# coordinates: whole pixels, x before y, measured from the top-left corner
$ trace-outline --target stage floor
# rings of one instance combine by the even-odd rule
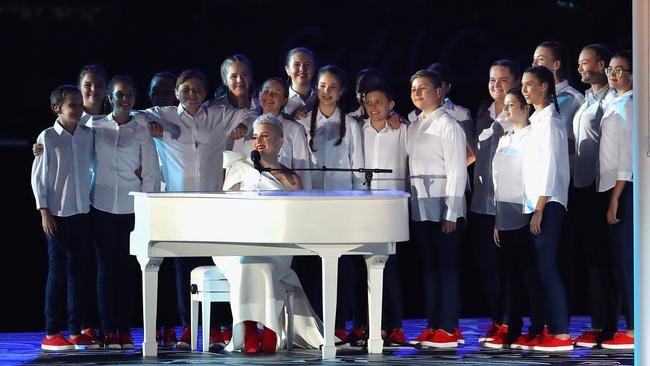
[[[382,355],[368,355],[363,349],[346,346],[339,347],[336,361],[322,361],[318,350],[305,350],[295,349],[291,352],[279,351],[275,355],[261,354],[251,355],[240,353],[208,353],[175,351],[161,348],[156,359],[142,357],[140,345],[142,341],[142,329],[133,329],[133,334],[137,349],[128,351],[117,351],[93,350],[64,353],[45,353],[40,350],[40,343],[44,333],[0,333],[0,365],[19,364],[112,365],[136,364],[140,365],[155,364],[216,364],[239,365],[287,365],[291,364],[308,365],[330,364],[331,362],[346,363],[363,363],[397,365],[444,365],[458,363],[465,365],[595,365],[634,365],[634,351],[620,351],[578,348],[571,352],[553,353],[484,349],[477,342],[478,337],[485,332],[484,328],[490,324],[487,318],[461,319],[461,327],[466,343],[455,350],[421,350],[407,347],[397,348],[385,348]],[[408,339],[417,337],[425,326],[425,320],[405,320],[405,332]],[[574,338],[589,326],[589,319],[585,317],[573,317],[571,323],[571,333]]]

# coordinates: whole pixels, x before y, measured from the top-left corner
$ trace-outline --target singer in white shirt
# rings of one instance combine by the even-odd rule
[[[230,301],[233,318],[233,338],[225,350],[230,351],[242,350],[248,353],[265,352],[274,352],[286,343],[285,313],[284,308],[287,290],[295,293],[294,306],[294,343],[300,347],[316,348],[323,343],[322,333],[322,324],[314,312],[295,273],[290,267],[292,256],[248,256],[246,257],[214,257],[213,260],[229,281],[230,287]],[[302,188],[299,175],[280,164],[277,157],[282,145],[282,127],[277,119],[269,115],[262,115],[255,121],[253,145],[256,151],[260,152],[260,167],[275,170],[259,172],[250,160],[238,153],[225,151],[225,159],[227,172],[223,190],[297,190]],[[263,328],[261,346],[258,345],[257,323],[262,323]]]
[[[304,126],[280,112],[287,101],[288,87],[285,81],[278,78],[269,78],[261,86],[259,93],[259,99],[257,99],[258,109],[263,114],[271,114],[281,122],[284,136],[284,142],[279,154],[279,161],[285,166],[291,169],[310,168],[310,157],[306,134]],[[235,145],[233,150],[241,153],[245,156],[250,156],[252,149],[252,131],[243,138],[235,141]],[[311,190],[311,171],[296,171],[301,178],[304,190]]]

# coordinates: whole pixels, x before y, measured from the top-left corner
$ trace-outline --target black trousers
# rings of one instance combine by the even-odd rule
[[[575,240],[578,247],[579,260],[583,262],[586,276],[581,276],[577,273],[573,281],[588,286],[589,295],[589,305],[592,324],[592,329],[600,329],[605,334],[612,335],[617,328],[619,307],[615,289],[615,282],[612,270],[612,257],[609,252],[609,241],[606,214],[609,197],[609,193],[598,193],[594,184],[588,187],[572,189],[573,207],[576,211],[574,218],[576,235]]]
[[[501,324],[509,324],[507,304],[509,295],[507,289],[504,283],[506,274],[504,268],[501,249],[495,245],[493,238],[493,231],[495,223],[495,216],[470,212],[468,218],[468,232],[472,244],[474,259],[480,275],[478,277],[489,312],[491,319],[495,322]]]
[[[441,329],[453,334],[458,324],[460,309],[460,275],[459,266],[460,244],[464,227],[464,218],[458,218],[454,233],[446,234],[442,232],[440,222],[423,221],[414,223],[415,231],[415,245],[421,261],[420,265],[422,286],[425,293],[425,310],[429,329]]]

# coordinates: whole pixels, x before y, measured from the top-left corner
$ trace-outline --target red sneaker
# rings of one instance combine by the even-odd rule
[[[63,337],[65,336],[61,333],[59,333],[50,338],[44,337],[42,341],[41,348],[44,351],[57,352],[74,350],[75,346]]]
[[[367,335],[365,329],[361,327],[353,327],[347,336],[348,340],[352,346],[360,347],[364,347],[366,345]]]
[[[560,339],[555,336],[546,335],[541,337],[541,339],[538,344],[533,346],[533,350],[537,351],[552,352],[565,351],[569,351],[573,350],[573,341],[570,337],[565,340]]]
[[[94,329],[92,328],[87,328],[83,330],[82,329],[81,334],[84,334],[90,339],[97,343],[100,347],[104,346],[103,342],[104,336],[102,331],[100,331],[99,335],[96,334]]]
[[[617,332],[612,339],[605,341],[601,343],[602,348],[607,349],[634,349],[634,337],[630,336],[623,332]]]
[[[501,325],[493,321],[492,325],[487,328],[487,330],[488,330],[486,335],[478,338],[478,342],[481,343],[493,340],[495,335],[499,329]]]
[[[460,344],[465,344],[465,340],[461,332],[460,328],[456,328],[455,331],[454,335],[455,335],[457,339],[457,343]]]
[[[516,341],[510,344],[510,349],[533,350],[533,347],[539,343],[541,336],[534,336],[527,334],[520,336]]]
[[[422,347],[443,348],[456,348],[458,345],[457,338],[455,334],[450,334],[445,331],[441,329],[437,329],[425,340],[421,342]]]
[[[583,332],[579,337],[575,339],[574,345],[579,347],[583,347],[592,348],[596,346],[598,342],[598,338],[600,335],[600,331],[591,330]]]
[[[165,327],[163,332],[161,336],[161,342],[164,347],[168,347],[170,348],[176,345],[177,341],[176,333],[174,327]]]
[[[133,339],[130,331],[126,330],[128,331],[120,331],[119,334],[119,345],[120,343],[122,349],[133,349],[135,348]]]
[[[189,326],[183,328],[183,331],[181,336],[176,343],[176,349],[183,350],[190,350],[191,337],[191,333],[190,328]]]
[[[276,353],[277,343],[277,337],[275,332],[265,326],[262,333],[261,342],[261,348],[263,352],[272,353]]]
[[[108,332],[105,338],[104,344],[104,348],[107,349],[122,349],[122,347],[120,343],[120,340],[115,332]]]
[[[229,328],[222,329],[221,334],[222,334],[223,342],[227,345],[230,341],[232,337],[232,328],[229,327]]]
[[[409,344],[413,345],[417,345],[428,338],[434,333],[433,329],[429,328],[427,328],[423,330],[423,331],[417,338],[408,342]]]
[[[340,328],[335,330],[335,337],[339,339],[342,342],[346,342],[348,341],[348,337],[344,328]]]
[[[210,333],[209,348],[210,349],[224,348],[226,344],[225,343],[223,339],[223,336],[221,332],[221,329],[217,327],[210,329]]]
[[[258,338],[257,329],[257,323],[253,321],[244,321],[244,351],[247,353],[258,353],[260,350],[260,346]]]
[[[74,345],[74,348],[78,350],[93,349],[97,349],[99,348],[99,344],[95,341],[86,335],[84,334],[80,334],[74,338],[70,337],[69,342]]]
[[[507,344],[507,340],[508,326],[499,326],[496,332],[492,334],[491,339],[487,341],[483,342],[483,346],[487,348],[498,349],[502,349]]]
[[[387,346],[401,346],[405,344],[406,343],[406,339],[402,329],[400,329],[394,328],[384,338],[384,345]]]

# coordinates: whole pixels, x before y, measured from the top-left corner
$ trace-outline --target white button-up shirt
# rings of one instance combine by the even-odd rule
[[[163,128],[167,123],[176,126],[180,129],[180,137],[175,140],[169,132],[165,130],[161,139],[155,139],[155,143],[162,166],[162,173],[165,180],[165,191],[214,191],[221,190],[223,183],[223,155],[229,135],[234,128],[243,123],[250,127],[257,114],[253,111],[245,109],[238,109],[221,105],[200,108],[194,118],[180,106],[153,107],[144,111],[151,119],[163,121]]]
[[[465,201],[464,194],[467,181],[465,135],[457,121],[442,108],[438,108],[428,116],[419,115],[417,120],[408,127],[406,145],[409,164],[411,191],[411,212],[413,221],[430,221],[439,222],[443,220],[455,222],[457,218],[465,216]]]
[[[89,202],[92,171],[93,145],[93,134],[91,129],[79,124],[72,135],[60,125],[58,118],[53,126],[41,132],[36,141],[43,145],[43,153],[35,157],[32,167],[32,174],[31,183],[36,202],[37,209],[48,208],[51,215],[65,217],[89,212]]]
[[[495,214],[495,228],[499,230],[515,230],[526,226],[529,222],[529,218],[524,212],[524,184],[523,169],[524,153],[531,127],[529,125],[518,131],[513,130],[507,133],[499,140],[492,163],[492,171],[494,186]]]
[[[530,118],[531,126],[525,152],[524,159],[525,213],[534,212],[540,196],[549,196],[548,202],[554,201],[560,203],[566,208],[567,204],[569,179],[570,175],[568,156],[568,146],[566,129],[552,103],[540,111],[535,111]]]
[[[359,124],[351,117],[345,114],[345,122],[346,132],[340,145],[335,145],[339,137],[340,125],[340,111],[338,107],[330,117],[325,117],[319,110],[316,119],[316,128],[313,146],[316,151],[310,150],[311,168],[320,168],[324,166],[328,168],[335,168],[356,169],[364,167],[363,152],[363,144]],[[353,189],[363,189],[364,176],[360,173],[312,171],[312,188],[328,190]],[[309,133],[311,122],[311,112],[305,118],[298,120],[304,127],[307,132],[307,143],[311,140]]]
[[[133,197],[129,196],[129,192],[154,192],[160,190],[160,168],[158,158],[153,140],[147,128],[146,121],[136,122],[137,117],[132,118],[129,122],[120,125],[114,120],[113,115],[109,113],[105,118],[92,121],[89,126],[93,128],[95,136],[95,173],[91,193],[91,203],[96,209],[115,214],[126,214],[133,213]],[[135,171],[141,167],[141,180],[136,176]]]
[[[565,127],[568,139],[575,140],[573,133],[573,121],[575,113],[583,102],[584,96],[581,92],[570,86],[567,80],[561,82],[556,84],[555,86],[558,104],[560,109],[559,115],[563,125]]]
[[[632,128],[633,112],[633,90],[631,90],[613,99],[604,113],[601,124],[601,135],[599,159],[599,182],[598,190],[601,192],[611,189],[615,184],[617,180],[633,182],[633,132]]]
[[[445,98],[443,106],[447,113],[451,115],[460,125],[463,129],[465,133],[467,145],[471,147],[472,151],[476,151],[476,134],[474,121],[473,121],[470,110],[464,107],[454,104],[449,98]],[[408,114],[407,119],[412,123],[417,120],[418,115],[422,112],[418,109],[415,109]]]
[[[249,148],[252,137],[252,129],[249,129],[246,135],[241,138],[236,140],[228,139],[225,149],[246,154],[246,151],[251,152]],[[216,105],[224,105],[233,108],[238,108],[231,103],[227,95],[222,98],[218,99],[213,99],[204,103],[205,106],[208,107]],[[261,109],[258,97],[251,97],[251,105],[248,109],[255,112],[258,116]]]
[[[371,189],[392,189],[405,191],[406,165],[406,144],[407,126],[401,123],[399,129],[395,129],[386,121],[381,131],[377,131],[373,128],[369,119],[366,119],[362,129],[363,139],[365,168],[374,169],[392,169],[393,173],[374,173],[371,183]]]
[[[288,100],[283,110],[284,113],[292,117],[293,118],[298,111],[311,112],[315,103],[317,99],[317,95],[316,91],[312,88],[309,96],[305,99],[290,86],[289,91]]]
[[[587,187],[594,183],[596,178],[598,167],[598,153],[601,131],[601,120],[605,109],[607,105],[615,96],[615,92],[607,87],[595,95],[591,89],[587,91],[585,100],[576,113],[573,122],[573,134],[575,137],[575,154],[573,158],[573,186],[580,188]]]

